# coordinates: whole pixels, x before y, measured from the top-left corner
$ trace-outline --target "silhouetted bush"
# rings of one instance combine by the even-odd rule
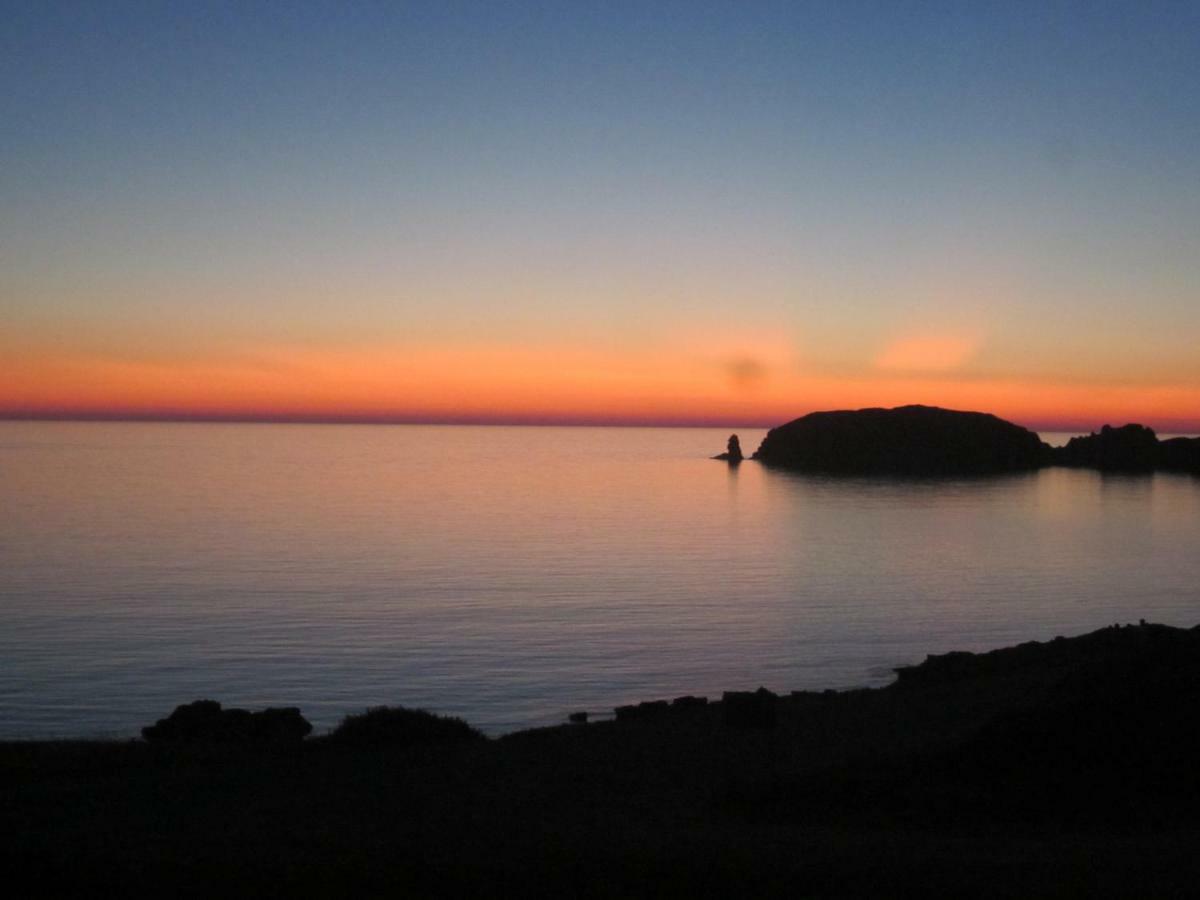
[[[192,703],[178,706],[169,716],[143,728],[142,735],[150,743],[236,743],[279,744],[300,742],[313,728],[296,707],[270,708],[257,712],[240,709],[223,709],[217,701],[199,700]]]
[[[722,697],[723,721],[726,728],[733,730],[771,729],[775,726],[777,719],[777,695],[763,687],[753,692],[725,692]]]
[[[617,721],[626,721],[644,719],[656,717],[670,710],[670,704],[664,700],[646,701],[633,705],[627,705],[614,708],[615,717]]]
[[[355,746],[373,746],[406,747],[436,744],[454,744],[485,740],[485,736],[462,719],[437,715],[421,709],[410,709],[400,706],[393,707],[382,706],[369,709],[364,713],[347,715],[329,737],[335,742]]]
[[[301,714],[297,707],[288,707],[284,708],[268,708],[250,715],[251,731],[255,739],[272,742],[285,742],[298,741],[312,732],[312,726]]]

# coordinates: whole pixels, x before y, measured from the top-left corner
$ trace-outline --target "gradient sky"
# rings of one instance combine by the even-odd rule
[[[198,416],[339,419],[777,423],[815,409],[919,402],[990,411],[1042,430],[1141,420],[1164,431],[1200,431],[1200,4],[1190,3],[480,3],[32,3],[0,4],[0,415]]]

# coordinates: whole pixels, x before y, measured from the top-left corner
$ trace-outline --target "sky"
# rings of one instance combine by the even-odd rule
[[[921,403],[989,411],[1042,431],[1138,421],[1168,432],[1200,432],[1200,5],[1192,3],[631,2],[76,3],[0,1],[0,416],[307,420],[774,425],[814,410]]]

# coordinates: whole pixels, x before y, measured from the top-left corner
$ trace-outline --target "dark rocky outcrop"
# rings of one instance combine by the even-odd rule
[[[737,464],[743,461],[744,457],[740,444],[740,440],[736,434],[731,434],[727,442],[727,451],[712,458],[725,461],[733,464]]]
[[[210,700],[200,700],[179,706],[167,717],[142,729],[143,739],[152,743],[197,744],[282,744],[297,743],[312,731],[312,727],[296,707],[270,708],[255,712],[242,709],[223,709],[220,703]]]
[[[1051,449],[1032,431],[985,413],[956,411],[916,405],[889,409],[875,408],[852,411],[815,412],[770,430],[753,458],[769,465],[804,471],[846,474],[924,476],[991,474],[1033,469],[1048,463]]]

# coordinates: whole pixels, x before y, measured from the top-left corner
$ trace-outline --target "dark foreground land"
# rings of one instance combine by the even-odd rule
[[[649,704],[624,712],[620,720],[522,732],[495,741],[442,739],[416,746],[322,738],[278,742],[11,743],[0,745],[0,865],[21,896],[78,895],[749,896],[1189,896],[1200,890],[1200,631],[1140,624],[977,655],[949,653],[907,670],[888,688],[835,693],[738,695],[720,703]]]

